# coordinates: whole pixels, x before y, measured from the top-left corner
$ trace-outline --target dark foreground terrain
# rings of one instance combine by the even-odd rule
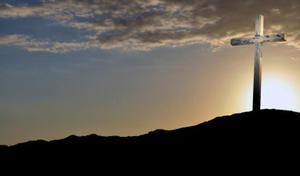
[[[280,157],[296,157],[300,149],[298,144],[300,140],[300,113],[278,110],[263,110],[259,112],[247,112],[228,116],[218,117],[214,119],[195,126],[187,127],[174,130],[156,130],[144,135],[129,137],[120,137],[116,136],[108,137],[93,135],[77,137],[73,135],[61,140],[46,141],[40,140],[36,141],[32,141],[11,146],[0,146],[0,156],[18,160],[21,159],[34,159],[38,162],[45,160],[55,159],[56,162],[68,160],[75,162],[79,157],[81,162],[91,161],[110,163],[129,164],[133,159],[134,163],[143,164],[144,161],[156,161],[154,163],[167,161],[184,163],[188,161],[198,162],[209,159],[215,162],[228,162],[234,160],[237,162],[242,161],[246,158],[256,159],[255,163],[262,162],[262,158],[270,160]]]

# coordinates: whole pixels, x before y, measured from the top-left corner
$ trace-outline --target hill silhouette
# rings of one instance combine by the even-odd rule
[[[156,130],[140,136],[125,137],[113,136],[107,137],[99,136],[94,134],[86,136],[77,136],[73,135],[60,140],[46,141],[43,140],[31,141],[10,146],[0,146],[0,156],[19,157],[55,158],[56,157],[65,159],[71,157],[92,157],[107,161],[126,163],[126,158],[134,159],[137,161],[143,161],[150,158],[161,161],[164,158],[184,158],[193,156],[197,158],[211,158],[212,156],[233,157],[253,157],[261,154],[269,156],[277,156],[295,152],[299,150],[300,120],[300,113],[290,111],[276,110],[262,110],[258,112],[247,112],[228,116],[218,117],[212,120],[193,126],[172,130]]]

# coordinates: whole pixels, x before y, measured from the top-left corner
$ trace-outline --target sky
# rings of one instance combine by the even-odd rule
[[[238,37],[252,37],[255,32],[255,14],[265,15],[265,34],[287,33],[287,42],[279,43],[264,43],[263,48],[262,108],[273,108],[300,111],[300,49],[300,2],[296,0],[153,0],[0,0],[0,144],[10,145],[29,140],[43,139],[48,140],[63,138],[69,135],[87,135],[93,133],[106,136],[117,135],[123,136],[140,135],[156,129],[173,129],[198,124],[218,116],[227,115],[251,110],[252,102],[254,46],[230,46],[230,39]]]

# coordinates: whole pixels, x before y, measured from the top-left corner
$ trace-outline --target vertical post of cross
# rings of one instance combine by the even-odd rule
[[[261,106],[261,79],[262,75],[261,64],[262,54],[262,50],[261,45],[263,44],[259,41],[256,41],[255,44],[255,50],[254,77],[253,97],[253,111],[259,111]],[[263,36],[263,27],[264,23],[263,16],[261,15],[257,15],[256,18],[256,22],[255,29],[256,33],[255,37],[258,38]]]
[[[256,22],[255,27],[256,35],[259,36],[263,36],[264,34],[263,35],[264,31],[264,19],[263,15],[257,15],[256,18]]]

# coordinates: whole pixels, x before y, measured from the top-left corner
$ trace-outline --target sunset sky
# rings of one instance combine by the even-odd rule
[[[119,135],[123,136],[143,134],[156,129],[173,129],[198,124],[218,116],[252,110],[252,93],[254,54],[254,46],[230,46],[230,38],[254,36],[255,18],[256,14],[264,14],[265,24],[265,34],[287,33],[287,43],[267,43],[263,44],[262,108],[273,108],[300,111],[300,1],[294,0],[86,0],[0,0],[0,144],[14,144],[29,140],[44,139],[49,140],[63,138],[69,135],[87,135],[93,133],[100,135]]]

